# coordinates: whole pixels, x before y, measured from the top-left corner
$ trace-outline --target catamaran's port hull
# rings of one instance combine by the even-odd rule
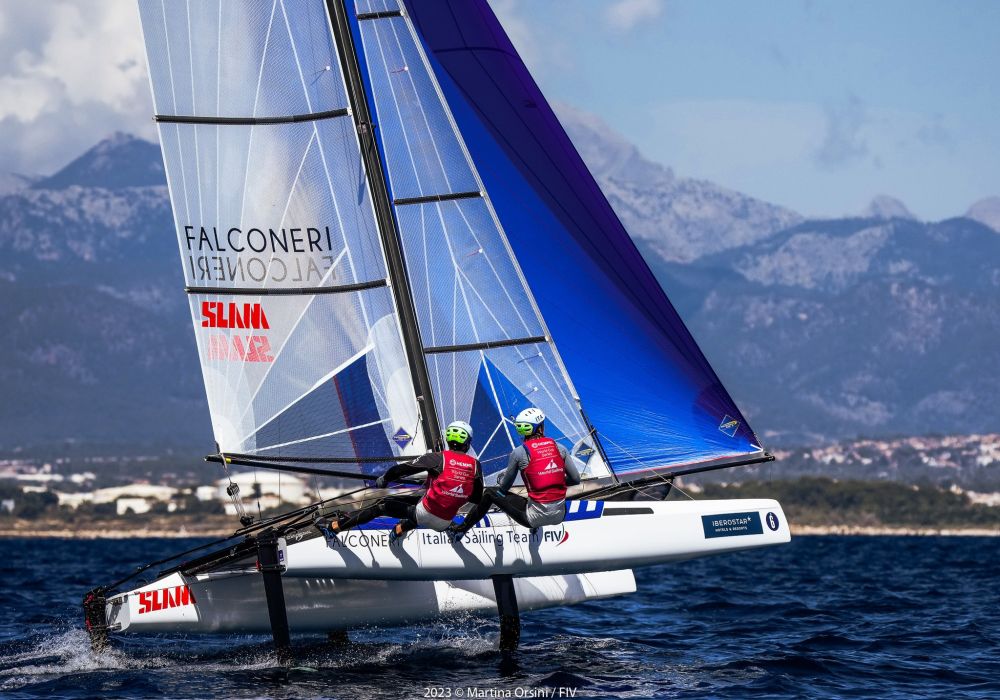
[[[282,581],[290,632],[324,632],[368,625],[400,625],[464,614],[496,614],[496,600],[491,580],[457,581],[384,581],[297,577]],[[255,572],[215,574],[188,577],[176,572],[143,588],[109,599],[107,607],[109,625],[115,632],[267,633],[270,627],[262,577]],[[515,579],[515,589],[520,610],[534,610],[633,593],[637,589],[631,570],[589,574]]]
[[[279,553],[286,568],[281,580],[291,632],[326,631],[373,624],[388,625],[411,623],[461,613],[495,614],[496,602],[491,576],[513,574],[519,608],[531,610],[633,593],[636,589],[631,568],[790,542],[789,528],[779,503],[765,499],[657,502],[572,501],[564,524],[541,528],[533,533],[496,513],[458,542],[428,530],[418,529],[399,542],[389,545],[387,521],[343,534],[331,543],[310,528],[286,532]],[[111,631],[148,632],[264,632],[270,630],[263,581],[252,557],[222,562],[205,570],[173,572],[144,587],[107,599],[106,616]]]

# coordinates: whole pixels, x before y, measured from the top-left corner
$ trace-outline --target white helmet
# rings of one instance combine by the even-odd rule
[[[515,427],[518,433],[524,437],[528,437],[535,433],[539,426],[543,424],[545,420],[545,414],[539,409],[534,407],[530,407],[519,412],[514,420]]]

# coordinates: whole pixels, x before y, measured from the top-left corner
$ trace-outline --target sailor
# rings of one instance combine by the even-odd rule
[[[448,529],[456,536],[462,536],[481,519],[492,505],[496,505],[518,523],[532,529],[545,525],[560,524],[565,516],[565,499],[568,486],[580,484],[580,476],[574,458],[561,444],[544,435],[545,417],[540,409],[532,407],[520,412],[515,418],[515,428],[525,442],[511,452],[507,466],[498,479],[498,487],[486,489],[478,505],[470,512],[461,525]],[[508,493],[519,471],[527,491],[528,498]]]
[[[341,532],[366,523],[377,517],[384,516],[401,519],[390,533],[390,543],[394,542],[419,525],[441,532],[446,530],[461,507],[468,502],[478,503],[483,492],[482,470],[478,459],[467,454],[471,446],[473,428],[465,421],[454,421],[446,427],[445,438],[448,448],[444,451],[423,455],[413,461],[393,466],[375,481],[376,488],[385,488],[391,483],[421,472],[428,472],[424,492],[389,496],[367,508],[332,518],[317,518],[314,523],[330,540]]]

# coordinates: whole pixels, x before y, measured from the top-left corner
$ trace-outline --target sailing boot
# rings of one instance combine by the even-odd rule
[[[393,527],[389,534],[389,544],[391,545],[403,538],[408,533],[410,528],[405,528],[402,520]]]
[[[452,541],[457,541],[461,540],[470,528],[462,524],[452,523],[445,531],[452,539]]]
[[[318,514],[313,520],[313,524],[329,542],[337,540],[339,529],[339,519],[342,514],[338,511],[329,516],[324,517]]]

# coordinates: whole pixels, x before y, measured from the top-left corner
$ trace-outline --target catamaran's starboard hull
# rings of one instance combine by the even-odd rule
[[[404,539],[389,545],[389,527],[396,521],[374,522],[329,541],[319,536],[296,542],[294,536],[285,540],[285,578],[325,576],[364,579],[425,580],[477,579],[505,573],[517,576],[561,575],[632,568],[790,542],[790,532],[780,504],[768,499],[707,501],[569,501],[566,520],[560,525],[542,527],[533,532],[512,522],[505,514],[492,514],[457,543],[447,535],[422,528],[412,532]]]
[[[361,580],[297,577],[284,579],[283,592],[291,632],[324,632],[368,625],[401,625],[467,613],[496,614],[496,599],[490,580],[426,581]],[[271,631],[262,577],[255,572],[249,572],[187,576],[175,572],[142,588],[109,599],[107,606],[108,625],[116,632],[263,633]],[[534,610],[633,593],[637,589],[631,570],[587,574],[522,578],[514,580],[520,610]]]

